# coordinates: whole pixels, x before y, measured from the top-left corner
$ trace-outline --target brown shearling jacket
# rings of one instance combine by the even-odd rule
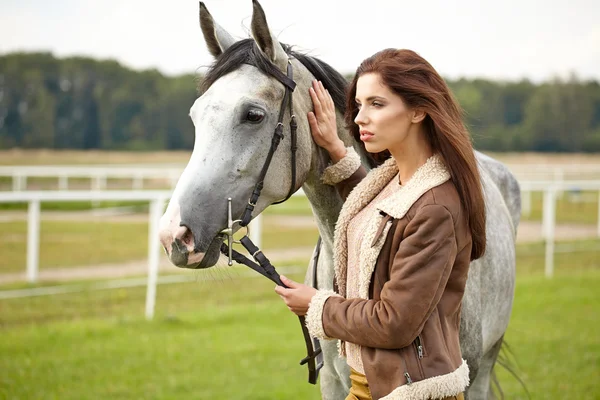
[[[461,394],[469,384],[468,366],[462,358],[459,342],[460,310],[469,268],[472,242],[466,216],[456,189],[440,156],[433,156],[394,194],[377,205],[365,231],[359,257],[359,298],[346,300],[347,230],[349,221],[385,187],[398,171],[394,160],[390,159],[367,175],[356,152],[350,148],[346,157],[326,170],[323,177],[324,183],[335,184],[345,201],[337,223],[334,239],[334,260],[336,292],[319,290],[311,301],[307,315],[307,325],[311,334],[322,339],[337,339],[360,345],[363,365],[373,399],[438,399]]]

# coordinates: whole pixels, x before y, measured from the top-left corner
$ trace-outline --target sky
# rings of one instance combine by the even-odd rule
[[[295,45],[297,49],[322,59],[344,74],[353,72],[363,59],[382,49],[390,47],[412,49],[424,57],[445,77],[454,79],[464,77],[514,81],[526,78],[535,82],[576,74],[579,78],[600,80],[600,0],[495,0],[464,0],[460,1],[438,0],[409,1],[395,0],[295,0],[261,0],[270,28],[282,42]],[[56,56],[82,55],[102,59],[116,59],[124,65],[136,69],[156,68],[169,76],[197,71],[211,64],[212,58],[206,48],[198,22],[198,2],[193,0],[55,0],[51,2],[36,0],[0,0],[0,54],[16,51],[50,51]],[[217,22],[236,38],[249,38],[252,9],[252,0],[205,0],[206,6]]]

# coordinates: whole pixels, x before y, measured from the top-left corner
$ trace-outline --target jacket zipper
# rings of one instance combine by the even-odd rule
[[[421,359],[423,358],[424,354],[424,350],[421,338],[419,337],[421,336],[417,336],[416,340],[415,340],[417,348],[418,358]]]
[[[404,355],[402,355],[402,360],[404,365],[404,369],[405,369],[404,375],[407,380],[407,385],[409,385],[413,382],[408,372],[408,370],[406,362]]]

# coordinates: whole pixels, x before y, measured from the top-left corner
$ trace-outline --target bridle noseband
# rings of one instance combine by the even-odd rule
[[[277,125],[272,138],[269,152],[261,170],[260,174],[241,219],[233,221],[232,214],[231,198],[228,199],[228,227],[219,233],[226,235],[229,244],[222,243],[221,252],[229,257],[229,266],[235,261],[249,267],[281,286],[286,287],[281,280],[279,275],[267,257],[262,252],[250,239],[247,234],[238,241],[234,241],[233,234],[234,223],[247,228],[252,218],[252,213],[257,203],[264,185],[264,180],[275,152],[284,136],[283,132],[284,128],[283,121],[285,110],[289,105],[290,119],[291,163],[291,184],[287,195],[284,199],[272,204],[279,204],[290,198],[296,189],[296,161],[297,139],[296,133],[297,127],[296,117],[293,113],[293,94],[296,84],[293,79],[293,68],[290,60],[287,62],[287,76],[274,66],[269,74],[285,86],[285,93],[280,107]],[[307,350],[307,356],[300,361],[300,365],[307,364],[309,371],[309,380],[310,384],[316,384],[319,372],[323,365],[322,351],[318,339],[312,338],[307,329],[304,316],[299,316]],[[242,254],[232,249],[233,243],[241,243],[257,262],[252,261]],[[316,271],[318,256],[313,261],[313,267]],[[316,246],[320,247],[320,240]]]

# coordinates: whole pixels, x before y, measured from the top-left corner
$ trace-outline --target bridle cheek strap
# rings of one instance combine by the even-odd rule
[[[280,75],[275,74],[272,76],[285,86],[285,93],[280,107],[277,124],[271,142],[270,148],[262,168],[260,172],[258,180],[254,188],[239,224],[246,227],[252,219],[252,214],[257,203],[264,185],[264,180],[270,166],[273,157],[281,141],[284,137],[283,132],[284,127],[283,122],[286,109],[289,105],[290,119],[291,166],[291,181],[290,188],[287,195],[284,199],[272,204],[279,204],[290,198],[295,191],[296,187],[296,173],[297,127],[296,117],[293,113],[293,94],[296,84],[293,80],[293,68],[291,63],[288,59],[287,68],[287,76],[275,69]]]

